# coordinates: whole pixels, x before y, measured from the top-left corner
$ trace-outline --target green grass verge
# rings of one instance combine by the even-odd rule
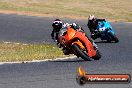
[[[21,61],[28,61],[37,60],[52,59],[59,57],[65,57],[62,51],[60,50],[62,49],[57,48],[56,45],[48,44],[28,44],[12,43],[0,43],[0,62],[6,62]]]
[[[98,17],[109,19],[117,21],[132,21],[132,4],[131,6],[132,0],[98,0],[0,0],[0,9],[3,10],[23,11],[29,11],[37,13],[45,14],[49,15],[48,14],[59,17],[74,16],[78,17],[82,17],[87,18],[89,14],[94,14]]]

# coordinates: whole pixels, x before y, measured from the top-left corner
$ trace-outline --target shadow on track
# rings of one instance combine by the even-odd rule
[[[48,62],[86,62],[88,61],[81,60],[77,60],[73,59],[75,60],[62,60],[50,61]]]
[[[104,41],[95,41],[95,43],[114,43],[116,42],[112,42]]]

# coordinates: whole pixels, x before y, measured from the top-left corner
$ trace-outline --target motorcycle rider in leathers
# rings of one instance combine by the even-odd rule
[[[52,24],[53,29],[51,35],[52,39],[53,39],[58,43],[56,44],[60,47],[59,48],[63,47],[62,49],[64,53],[65,54],[69,54],[68,51],[60,44],[58,36],[60,30],[64,28],[63,27],[69,26],[74,29],[79,31],[84,32],[87,38],[91,41],[93,45],[97,48],[97,45],[88,37],[87,33],[85,33],[86,32],[82,29],[83,28],[78,25],[79,24],[74,23],[70,24],[68,23],[64,23],[59,19],[58,19],[54,20],[54,22]],[[54,38],[54,33],[56,35]]]
[[[99,32],[95,32],[97,28],[97,26],[98,26],[100,21],[105,21],[105,19],[99,19],[94,16],[95,15],[90,15],[88,18],[88,24],[87,25],[91,33],[91,38],[95,40],[96,39],[100,37],[100,33]]]

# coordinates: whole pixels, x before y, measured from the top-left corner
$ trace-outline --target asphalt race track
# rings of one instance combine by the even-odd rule
[[[99,41],[101,40],[96,40],[97,46],[98,44],[99,49],[102,54],[102,58],[98,61],[87,61],[87,62],[77,58],[64,60],[51,61],[43,62],[30,63],[12,64],[1,64],[0,67],[0,88],[132,88],[132,83],[126,84],[87,84],[83,86],[78,85],[76,81],[76,72],[78,67],[81,66],[86,70],[88,74],[108,74],[112,73],[119,74],[128,74],[132,75],[132,23],[116,22],[115,23],[111,23],[114,29],[116,29],[116,33],[119,38],[120,42],[118,43],[104,43]],[[54,19],[55,18],[41,17],[34,17],[11,15],[0,14],[0,41],[16,42],[31,43],[45,43],[43,42],[51,43],[55,43],[50,39],[50,34],[52,29],[51,24]],[[65,23],[66,22],[75,22],[79,24],[88,32],[86,24],[87,24],[87,20],[81,20],[63,19]]]

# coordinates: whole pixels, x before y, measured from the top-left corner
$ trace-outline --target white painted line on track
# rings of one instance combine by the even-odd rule
[[[71,57],[60,58],[50,59],[38,60],[26,61],[22,61],[10,62],[0,62],[0,65],[7,64],[15,64],[28,63],[40,62],[51,61],[61,60],[72,59],[76,58],[76,56],[69,56]]]

